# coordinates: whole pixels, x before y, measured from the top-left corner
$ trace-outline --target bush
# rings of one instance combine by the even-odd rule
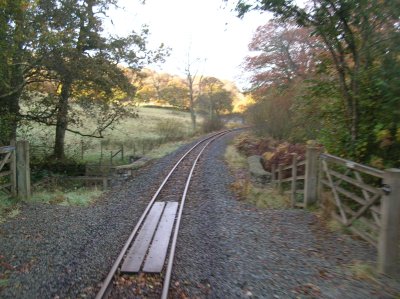
[[[247,157],[253,155],[262,155],[262,163],[265,170],[271,171],[272,164],[276,166],[282,164],[286,166],[292,164],[293,155],[295,152],[298,156],[298,160],[301,161],[305,159],[305,155],[306,147],[304,144],[293,144],[286,142],[278,142],[271,138],[262,138],[256,137],[251,134],[246,133],[240,135],[237,139],[235,145],[239,152],[243,154]],[[304,171],[304,167],[300,168],[300,172]]]
[[[221,129],[224,127],[224,123],[219,118],[215,118],[213,119],[209,119],[205,120],[202,124],[202,131],[205,133],[207,133],[220,130]]]
[[[259,138],[247,133],[243,134],[242,134],[235,140],[237,140],[235,144],[238,150],[247,157],[253,155],[261,155],[265,152],[273,150],[276,146],[276,142],[271,138]]]
[[[302,144],[291,144],[287,142],[282,142],[284,143],[279,144],[276,148],[271,151],[268,151],[262,154],[262,162],[263,166],[267,171],[271,171],[272,165],[279,166],[277,165],[282,164],[285,166],[291,165],[293,160],[293,153],[297,154],[298,161],[305,160],[305,156],[306,146]],[[301,167],[299,175],[304,171],[304,167]]]
[[[157,130],[158,135],[165,139],[167,141],[171,141],[178,140],[184,137],[185,133],[180,122],[177,121],[172,119],[167,119],[165,120],[159,121],[156,127],[156,132]]]

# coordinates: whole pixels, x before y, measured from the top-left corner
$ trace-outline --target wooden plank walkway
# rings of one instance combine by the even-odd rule
[[[150,211],[145,221],[127,255],[121,268],[121,272],[126,273],[136,273],[140,271],[143,263],[144,262],[143,272],[159,273],[162,270],[166,256],[169,242],[178,206],[178,202],[155,202]]]

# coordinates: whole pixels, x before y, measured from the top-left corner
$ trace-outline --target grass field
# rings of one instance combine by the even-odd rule
[[[168,142],[181,140],[194,135],[192,131],[190,115],[188,112],[174,110],[162,108],[137,107],[139,117],[126,119],[117,124],[111,129],[106,130],[103,134],[104,138],[100,139],[96,138],[84,137],[68,132],[66,133],[65,150],[67,157],[80,161],[97,163],[101,160],[105,163],[109,163],[111,155],[123,148],[124,154],[123,161],[120,153],[113,158],[113,164],[119,164],[128,163],[128,156],[141,156],[152,150],[162,144]],[[39,159],[48,156],[52,153],[52,148],[54,141],[55,127],[50,127],[43,125],[27,123],[19,129],[19,138],[29,140],[31,147],[31,154],[33,159]],[[91,132],[95,126],[94,120],[86,119],[82,122],[85,132]],[[198,116],[200,123],[202,119]]]
[[[104,164],[110,164],[110,155],[123,147],[124,151],[124,160],[121,159],[121,153],[114,158],[113,165],[128,164],[128,157],[132,155],[137,156],[145,155],[151,158],[159,158],[173,151],[197,133],[192,131],[190,113],[164,108],[139,107],[138,111],[139,117],[126,119],[104,133],[104,138],[100,139],[84,137],[68,132],[67,131],[65,151],[68,158],[81,162],[99,164],[101,156]],[[30,201],[50,204],[84,206],[89,205],[99,197],[103,192],[97,189],[79,187],[66,189],[55,185],[36,188]],[[45,160],[52,152],[54,141],[55,127],[29,123],[25,123],[19,130],[19,139],[24,139],[30,141],[30,148],[31,160]],[[20,200],[9,198],[4,194],[0,193],[0,223],[17,216],[20,212]],[[93,120],[85,119],[83,123],[86,130],[93,130],[95,125]],[[46,178],[47,174],[31,174],[40,180],[42,176]],[[198,117],[200,125],[202,120]]]

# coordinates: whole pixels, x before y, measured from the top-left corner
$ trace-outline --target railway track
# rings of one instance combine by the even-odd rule
[[[97,294],[95,299],[110,298],[139,298],[143,289],[146,293],[146,297],[167,299],[168,295],[178,234],[183,210],[192,175],[200,157],[208,145],[216,139],[233,130],[227,130],[207,137],[201,140],[188,150],[173,167],[152,197],[117,258]]]

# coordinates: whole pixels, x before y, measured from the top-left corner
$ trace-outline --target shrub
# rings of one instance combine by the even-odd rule
[[[214,132],[212,131],[217,131],[223,128],[224,126],[223,122],[218,118],[213,118],[215,119],[209,119],[205,120],[202,124],[202,131],[205,133]]]
[[[181,123],[175,120],[171,119],[165,119],[167,120],[163,120],[159,121],[156,127],[156,132],[157,130],[158,135],[165,139],[167,141],[171,141],[180,139],[184,137],[185,136],[185,132],[184,131]]]
[[[276,148],[271,151],[268,151],[262,154],[262,162],[263,166],[267,171],[271,171],[272,164],[276,166],[282,164],[286,166],[291,164],[293,160],[293,154],[297,154],[299,162],[305,159],[306,146],[301,144],[291,144],[287,142],[282,142],[284,143],[279,144]]]
[[[240,152],[246,156],[257,155],[261,155],[265,152],[270,151],[274,149],[276,145],[276,142],[271,138],[262,138],[256,137],[250,134],[241,134],[237,139],[236,146],[239,151]]]

